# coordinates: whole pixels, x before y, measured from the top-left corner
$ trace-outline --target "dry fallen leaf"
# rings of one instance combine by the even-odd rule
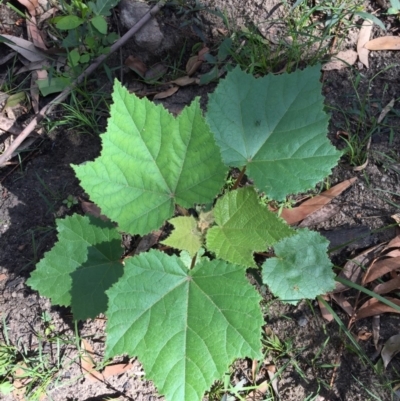
[[[202,64],[202,61],[198,59],[198,55],[190,57],[186,65],[186,72],[188,76],[190,76],[194,74]]]
[[[366,273],[362,282],[365,284],[370,282],[382,276],[395,270],[400,269],[400,257],[395,257],[393,258],[388,258],[381,260],[379,260],[371,264]]]
[[[46,59],[47,55],[35,47],[34,44],[24,39],[15,36],[3,34],[1,35],[13,43],[3,42],[8,46],[20,54],[25,58],[31,62],[41,61]]]
[[[350,316],[353,316],[354,312],[354,308],[353,307],[343,295],[344,294],[339,293],[337,294],[332,294],[330,295],[333,300]]]
[[[386,36],[382,37],[376,38],[367,42],[364,46],[366,49],[374,51],[383,50],[400,50],[400,37],[398,36]]]
[[[333,316],[326,307],[320,300],[319,297],[317,300],[322,316],[326,321],[330,322],[334,320],[334,318]],[[329,296],[325,295],[321,296],[325,301],[329,302],[330,298]]]
[[[82,211],[86,214],[88,214],[101,219],[104,221],[108,221],[109,219],[105,216],[101,214],[101,209],[95,204],[94,203],[85,201],[80,198],[78,198],[81,204]]]
[[[314,212],[305,218],[298,226],[299,228],[303,228],[312,226],[323,222],[328,220],[339,213],[341,208],[337,205],[329,204],[324,206],[320,209]]]
[[[17,0],[19,3],[26,7],[26,8],[31,16],[35,16],[38,14],[40,14],[41,10],[39,7],[39,3],[38,0]]]
[[[341,277],[358,284],[361,282],[361,275],[363,271],[362,269],[369,265],[375,259],[382,249],[382,245],[379,244],[364,251],[358,255],[347,262],[340,272],[339,277]],[[342,283],[336,282],[335,289],[331,292],[335,293],[342,292],[348,289],[348,287]]]
[[[389,306],[379,301],[375,298],[372,298],[367,301],[360,307],[356,313],[355,319],[356,321],[367,317],[378,315],[384,313],[390,312],[395,313],[400,313],[400,311]],[[400,306],[400,300],[393,298],[389,297],[385,297],[385,299],[399,306]]]
[[[179,87],[178,86],[174,86],[162,92],[157,93],[153,98],[153,100],[160,99],[168,98],[169,97],[176,93],[179,89]]]
[[[361,329],[357,334],[357,340],[365,341],[369,340],[370,337],[371,339],[372,333],[367,331],[363,329]]]
[[[162,230],[156,230],[152,232],[143,236],[140,241],[135,250],[134,253],[136,255],[142,252],[145,252],[153,246],[158,243],[160,237],[162,233]]]
[[[344,68],[347,68],[355,63],[357,59],[357,52],[351,49],[351,50],[340,51],[337,55],[333,57],[331,61],[322,66],[322,70],[325,71],[336,70],[340,70]]]
[[[380,315],[374,315],[372,321],[373,339],[374,344],[376,351],[378,348],[379,337],[380,329]]]
[[[148,69],[146,65],[138,58],[131,55],[129,56],[128,56],[124,63],[124,65],[128,67],[138,74],[140,77],[144,78],[145,75]]]
[[[300,206],[290,209],[286,209],[286,208],[282,210],[281,216],[289,225],[297,223],[321,208],[325,205],[329,203],[332,199],[339,195],[356,181],[358,177],[353,177],[334,186],[328,190],[304,202]]]
[[[200,82],[199,78],[190,77],[188,76],[183,76],[185,77],[181,77],[169,82],[169,83],[178,85],[179,86],[186,86],[194,84],[199,84]]]
[[[398,276],[388,281],[379,284],[374,287],[373,291],[378,294],[385,294],[390,292],[396,290],[400,289],[400,276]]]
[[[378,118],[377,122],[378,124],[382,122],[382,121],[390,110],[393,108],[395,101],[394,97],[382,110]]]
[[[386,368],[389,363],[393,358],[400,350],[400,334],[391,337],[387,340],[382,350],[381,355],[385,368]]]
[[[357,51],[359,59],[368,69],[369,67],[369,59],[368,61],[369,50],[363,46],[369,41],[371,35],[373,24],[374,23],[370,20],[366,19],[363,23],[360,30],[357,45]]]
[[[83,371],[90,374],[88,377],[90,381],[103,381],[108,378],[115,375],[119,375],[132,368],[134,366],[130,363],[122,363],[111,365],[106,366],[102,373],[94,369],[95,365],[93,359],[94,352],[89,342],[82,338],[81,345],[82,349],[85,351],[81,357],[81,366]]]

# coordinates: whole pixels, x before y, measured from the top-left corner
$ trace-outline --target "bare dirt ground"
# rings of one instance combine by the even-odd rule
[[[146,381],[139,362],[132,360],[133,367],[127,372],[101,380],[93,380],[82,370],[75,340],[75,327],[68,310],[51,306],[50,302],[31,290],[25,283],[36,262],[52,247],[56,239],[55,219],[77,212],[82,213],[80,204],[69,206],[62,202],[70,195],[87,200],[70,166],[94,159],[100,153],[100,142],[98,136],[77,134],[69,128],[44,137],[16,168],[12,165],[0,170],[0,299],[1,313],[7,325],[10,341],[14,344],[23,344],[33,352],[39,349],[54,363],[61,359],[61,369],[53,376],[43,399],[80,401],[113,398],[150,401],[161,399],[152,384]],[[283,304],[274,298],[265,287],[259,287],[265,302],[265,323],[287,347],[277,360],[277,352],[266,355],[265,366],[273,365],[282,370],[277,382],[280,399],[284,401],[297,401],[309,399],[332,401],[363,401],[369,399],[389,400],[395,397],[369,367],[363,363],[350,346],[342,346],[347,340],[335,322],[325,322],[316,302],[302,302],[296,307]],[[396,102],[394,108],[387,116],[386,127],[373,131],[368,164],[362,171],[355,172],[345,156],[329,179],[332,185],[356,176],[357,182],[332,202],[338,207],[336,213],[328,220],[310,227],[327,235],[333,247],[350,241],[355,241],[332,254],[333,261],[339,266],[365,249],[396,237],[397,231],[391,216],[399,211],[400,149],[399,110]],[[357,96],[367,98],[365,116],[376,119],[382,110],[393,98],[398,100],[400,92],[400,55],[395,52],[376,52],[371,55],[369,70],[360,69],[357,93],[354,87],[357,75],[352,69],[324,72],[323,91],[331,118],[329,137],[336,146],[344,149],[345,143],[336,133],[357,125],[362,117]],[[209,0],[206,4],[226,10],[229,19],[239,25],[251,22],[259,26],[262,33],[268,34],[265,22],[272,16],[282,18],[284,12],[279,3],[254,0]],[[215,85],[183,87],[174,95],[160,102],[174,112],[189,104],[195,96],[201,96],[203,105],[207,105],[207,93],[213,90]],[[80,336],[92,344],[97,359],[101,361],[104,339],[105,319],[100,318],[78,324],[77,328]],[[399,332],[399,315],[387,314],[381,317],[380,344]],[[232,382],[237,383],[251,376],[251,360],[234,364]],[[215,40],[215,29],[222,25],[215,17],[204,14],[202,17],[209,29],[205,31],[211,48]],[[379,357],[371,339],[360,340],[360,345],[375,364]],[[392,361],[384,375],[389,380],[399,380],[400,357]],[[361,330],[372,332],[372,317],[356,322],[352,330],[356,334]],[[45,312],[51,316],[51,334],[45,339],[44,334],[49,325],[43,317]],[[175,24],[174,36],[185,35],[188,29]],[[125,245],[127,253],[135,248],[136,239],[128,239]],[[168,24],[169,11],[158,16],[161,26]],[[61,349],[57,348],[57,337],[70,339],[70,344],[63,343]],[[123,50],[126,56],[137,50],[132,44]],[[333,306],[346,325],[348,318],[340,309]],[[342,42],[345,47],[355,47],[354,39]],[[267,378],[267,372],[262,370],[257,380],[261,382]],[[124,82],[128,87],[132,82],[132,75],[127,73]],[[9,401],[17,399],[16,393],[0,398]],[[381,154],[397,158],[397,163],[387,161]],[[343,111],[353,113],[349,124]],[[378,9],[374,2],[367,7],[369,11]],[[0,48],[1,55],[9,51],[3,44]],[[384,23],[397,24],[395,20],[388,20],[383,16]],[[367,134],[367,128],[357,131],[360,136]],[[179,47],[169,50],[170,54],[181,51]],[[379,35],[379,29],[375,28],[374,34]],[[355,295],[349,292],[349,299]]]

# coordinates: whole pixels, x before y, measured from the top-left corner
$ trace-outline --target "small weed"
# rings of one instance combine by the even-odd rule
[[[3,338],[0,342],[0,394],[9,394],[13,392],[30,400],[40,400],[45,394],[47,388],[60,368],[61,364],[61,356],[60,347],[57,347],[57,355],[54,356],[55,361],[48,355],[43,353],[43,346],[40,341],[36,350],[29,350],[22,344],[15,345],[10,342],[8,335],[8,330],[5,319],[3,319],[3,328],[2,332]]]
[[[82,134],[99,135],[103,126],[103,122],[108,115],[108,108],[107,104],[109,95],[104,93],[100,90],[93,92],[93,89],[85,87],[86,83],[83,87],[75,89],[71,94],[69,102],[61,105],[63,109],[60,114],[59,118],[46,119],[44,123],[45,129],[49,133],[62,127],[67,127],[73,130],[77,134]]]
[[[78,204],[78,201],[76,197],[72,195],[68,195],[68,197],[67,198],[63,200],[63,204],[65,204],[69,209],[75,205]]]

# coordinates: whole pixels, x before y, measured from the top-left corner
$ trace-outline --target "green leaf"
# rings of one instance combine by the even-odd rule
[[[103,16],[99,15],[97,16],[95,16],[91,21],[92,25],[102,34],[107,34],[108,27],[106,22]]]
[[[247,267],[256,266],[253,256],[253,252],[257,252],[266,251],[268,247],[272,245],[281,239],[296,234],[290,227],[274,213],[268,210],[266,206],[260,204],[258,196],[253,187],[246,187],[241,189],[229,192],[217,201],[214,211],[214,216],[217,226],[208,230],[207,235],[207,249],[215,253],[217,257]]]
[[[80,55],[78,50],[76,49],[74,49],[69,52],[68,57],[70,64],[74,67],[78,65],[80,61]]]
[[[51,298],[53,304],[68,306],[72,304],[75,319],[85,319],[89,317],[94,317],[107,309],[107,298],[104,292],[122,275],[123,266],[120,261],[123,251],[121,247],[121,237],[112,224],[90,216],[73,215],[62,220],[57,220],[58,240],[56,244],[37,265],[36,269],[27,282],[29,286],[38,291],[43,296]]]
[[[107,132],[101,136],[103,147],[101,155],[93,162],[73,167],[83,187],[105,215],[117,222],[122,230],[134,234],[145,234],[160,227],[165,220],[173,216],[175,202],[188,209],[197,203],[210,203],[222,187],[227,170],[221,162],[219,150],[202,115],[198,97],[176,119],[160,105],[156,105],[146,99],[140,99],[130,93],[116,80],[114,87],[113,99]]]
[[[371,20],[371,21],[379,26],[382,30],[386,31],[386,28],[382,21],[374,15],[373,14],[361,11],[358,11],[353,14],[356,15],[366,20],[367,19]]]
[[[284,239],[275,245],[274,249],[277,257],[268,259],[264,263],[262,267],[263,271],[262,274],[264,283],[268,285],[271,291],[283,301],[291,304],[295,304],[302,299],[306,298],[312,299],[319,295],[330,291],[335,287],[334,274],[332,270],[332,264],[327,254],[329,241],[316,232],[305,229],[299,230],[295,236]]]
[[[119,2],[119,0],[98,0],[94,3],[95,2],[88,2],[89,7],[95,15],[111,16],[110,10],[116,6]]]
[[[159,391],[170,401],[181,400],[200,401],[204,393],[216,379],[220,379],[234,359],[247,356],[256,359],[262,358],[260,336],[263,319],[259,306],[261,297],[247,281],[242,268],[219,260],[209,261],[203,260],[189,272],[177,256],[170,256],[154,250],[126,260],[123,277],[108,291],[109,303],[107,329],[106,358],[125,353],[138,356],[145,369],[146,377],[153,380]]]
[[[341,154],[330,143],[326,136],[329,116],[323,111],[323,98],[321,94],[320,65],[302,70],[298,70],[290,74],[270,75],[257,79],[236,68],[221,81],[214,93],[209,96],[208,112],[206,117],[221,149],[223,159],[226,165],[242,168],[247,165],[247,173],[254,183],[272,199],[283,200],[287,194],[308,190],[328,175],[336,164]]]
[[[193,258],[200,248],[202,244],[201,232],[198,230],[197,223],[196,219],[192,216],[180,216],[170,219],[169,221],[174,227],[172,234],[166,239],[162,243],[180,250],[187,250],[192,258]]]
[[[57,93],[62,91],[71,83],[71,79],[64,77],[51,77],[53,78],[38,79],[36,82],[40,91],[43,97],[53,93]]]
[[[83,20],[77,16],[71,15],[69,15],[64,17],[60,18],[56,24],[56,28],[62,30],[71,30],[75,29],[81,25],[83,24],[84,20]]]

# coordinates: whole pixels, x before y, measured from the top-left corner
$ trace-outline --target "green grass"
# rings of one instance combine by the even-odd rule
[[[34,348],[28,348],[26,344],[19,342],[16,344],[11,343],[8,334],[8,328],[4,317],[2,324],[2,337],[0,340],[0,394],[7,394],[14,392],[24,395],[25,399],[32,401],[41,399],[50,383],[54,380],[55,375],[59,372],[64,363],[62,352],[62,345],[65,344],[65,339],[53,332],[54,327],[47,316],[43,314],[43,321],[44,331],[43,335],[36,333],[38,342],[38,346]],[[52,356],[43,350],[44,342],[51,342],[56,343],[55,352]]]

